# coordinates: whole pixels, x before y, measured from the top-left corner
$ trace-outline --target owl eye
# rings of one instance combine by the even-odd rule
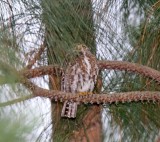
[[[75,48],[75,50],[80,51],[84,52],[82,51],[86,50],[84,51],[90,51],[90,49],[84,44],[78,44]]]
[[[84,45],[82,45],[82,48],[88,48]]]

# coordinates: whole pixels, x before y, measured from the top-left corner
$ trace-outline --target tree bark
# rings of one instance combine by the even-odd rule
[[[44,10],[42,15],[44,16],[43,21],[45,25],[46,31],[45,39],[46,43],[48,59],[48,64],[55,64],[60,65],[64,59],[66,54],[68,54],[66,49],[70,48],[72,51],[72,46],[76,43],[83,43],[90,47],[94,54],[96,50],[95,45],[95,37],[94,30],[93,17],[92,4],[90,0],[71,0],[67,1],[59,0],[55,1],[47,0],[42,1],[42,6]],[[76,138],[74,131],[78,133],[82,133],[86,128],[87,134],[82,136],[86,138],[86,141],[91,140],[93,134],[98,138],[96,142],[100,141],[100,134],[101,124],[100,117],[101,119],[100,113],[100,109],[97,105],[96,109],[98,113],[94,114],[95,110],[93,112],[94,105],[92,109],[92,107],[88,107],[85,105],[79,105],[76,119],[65,119],[60,117],[62,103],[54,103],[54,101],[51,101],[51,107],[52,117],[51,115],[53,130],[52,137],[52,141],[70,141]],[[60,89],[60,83],[55,81],[61,79],[55,75],[50,77],[50,89]],[[91,119],[89,116],[96,116]],[[51,17],[48,19],[45,17]],[[51,22],[54,21],[54,23]]]
[[[70,141],[73,142],[101,142],[102,140],[102,132],[101,115],[101,107],[97,105],[93,106],[92,106],[88,112],[87,112],[82,121],[82,127],[75,131],[74,131]]]

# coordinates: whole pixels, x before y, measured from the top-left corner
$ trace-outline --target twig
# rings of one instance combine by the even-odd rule
[[[9,101],[0,103],[0,107],[4,107],[9,106],[14,104],[19,103],[26,100],[30,99],[34,97],[33,95],[28,95],[30,96],[24,96],[20,98]]]
[[[9,7],[11,14],[11,16],[9,18],[10,23],[10,27],[12,31],[14,37],[14,28],[13,30],[14,26],[13,28],[14,24],[13,26],[14,18],[13,7],[11,5],[9,1],[10,0],[7,0],[7,3]]]
[[[43,53],[45,48],[44,44],[42,44],[39,49],[37,53],[35,55],[33,59],[29,61],[28,65],[26,67],[27,69],[31,69],[32,67],[35,63],[40,57],[42,53]]]
[[[152,7],[154,10],[158,10],[156,9],[160,8],[160,0],[158,0],[158,1],[153,4],[155,5],[152,5]]]

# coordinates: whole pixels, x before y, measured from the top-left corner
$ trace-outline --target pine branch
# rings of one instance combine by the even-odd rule
[[[19,77],[22,79],[16,80],[21,82],[28,88],[33,92],[33,97],[38,97],[36,96],[42,97],[46,97],[52,99],[56,101],[60,101],[62,102],[66,100],[71,100],[76,102],[85,103],[94,103],[98,104],[107,103],[112,103],[138,101],[160,101],[160,92],[143,91],[127,92],[121,93],[95,94],[82,96],[82,95],[63,92],[55,90],[49,90],[41,88],[34,84],[28,80],[24,79],[27,78],[31,78],[40,76],[45,75],[53,74],[57,75],[57,73],[62,73],[63,69],[58,66],[54,65],[56,66],[48,65],[50,66],[45,66],[33,69],[25,70],[23,70],[19,72],[24,77]],[[160,72],[149,67],[148,67],[134,63],[132,63],[121,61],[98,61],[99,68],[102,70],[105,69],[111,69],[116,70],[114,69],[120,70],[124,70],[133,72],[138,73],[145,76],[153,79],[160,83]],[[6,106],[12,104],[14,104],[18,102],[23,101],[23,99],[17,99],[7,102],[1,103],[0,106]],[[2,75],[1,85],[3,82],[8,83],[4,81],[4,77]],[[8,69],[9,67],[1,63],[4,67]],[[13,73],[12,70],[17,74],[12,68],[11,72]],[[30,97],[26,98],[24,99],[30,99]]]
[[[19,103],[23,101],[25,101],[34,97],[33,95],[28,95],[30,96],[24,96],[20,98],[15,99],[10,101],[0,103],[0,107],[4,107],[8,106]]]
[[[153,4],[152,7],[153,10],[157,10],[160,6],[160,0],[159,0]]]
[[[41,88],[36,85],[30,81],[28,80],[26,80],[22,82],[25,86],[33,92],[33,95],[27,96],[21,98],[6,102],[2,103],[0,103],[0,107],[2,107],[15,104],[35,97],[42,97],[49,98],[53,100],[63,102],[67,100],[70,100],[76,102],[83,103],[87,104],[88,103],[94,104],[92,103],[99,104],[105,104],[110,103],[108,104],[115,103],[119,103],[132,102],[136,102],[141,101],[141,102],[145,101],[160,102],[160,92],[156,91],[152,92],[153,91],[140,91],[126,92],[116,93],[100,94],[96,94],[82,95],[74,93],[68,93],[56,90],[49,90]]]
[[[143,75],[152,79],[160,83],[160,72],[156,70],[146,66],[141,65],[136,63],[132,63],[124,61],[98,61],[98,65],[100,70],[108,69],[111,70],[126,70],[126,71],[138,73],[138,74]],[[57,65],[48,65],[50,66],[45,66],[33,69],[26,70],[22,70],[21,72],[23,75],[25,77],[29,79],[29,78],[38,77],[44,75],[50,75],[52,74],[57,75],[57,73],[61,74],[63,71],[64,70]]]
[[[100,69],[106,69],[121,70],[125,70],[131,72],[137,73],[141,75],[145,75],[143,76],[148,77],[158,82],[159,84],[160,82],[160,72],[156,70],[146,66],[141,65],[136,63],[132,63],[124,61],[99,61],[98,64]]]
[[[141,101],[148,101],[159,102],[160,100],[160,92],[156,91],[152,92],[153,91],[136,91],[130,92],[114,93],[102,94],[82,95],[74,93],[70,93],[54,90],[49,90],[41,88],[34,84],[28,80],[27,79],[24,83],[24,85],[32,91],[35,97],[39,96],[40,97],[46,97],[56,101],[65,102],[63,101],[70,100],[76,102],[83,103],[88,104],[86,103],[91,103],[91,104],[95,103],[97,104],[101,104],[110,103],[108,104],[115,103],[122,103],[136,101],[134,102]]]
[[[63,71],[64,70],[57,65],[47,65],[49,66],[44,66],[33,69],[29,69],[21,70],[20,73],[21,74],[26,78],[29,78],[27,79],[31,78],[38,77],[46,75],[61,75]]]

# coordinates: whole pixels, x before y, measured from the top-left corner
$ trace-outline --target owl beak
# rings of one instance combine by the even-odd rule
[[[81,48],[79,47],[75,47],[74,50],[77,51],[81,51]]]

